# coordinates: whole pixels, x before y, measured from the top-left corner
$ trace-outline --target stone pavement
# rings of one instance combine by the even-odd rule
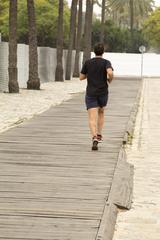
[[[128,162],[133,163],[135,168],[134,179],[134,190],[133,194],[134,196],[132,208],[131,210],[126,212],[120,211],[117,221],[116,230],[114,236],[114,240],[160,240],[160,170],[160,79],[144,79],[142,96],[141,99],[140,106],[136,122],[135,136],[132,147],[127,150],[128,154]]]

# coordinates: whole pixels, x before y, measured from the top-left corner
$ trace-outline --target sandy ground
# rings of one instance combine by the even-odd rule
[[[0,93],[0,132],[6,131],[8,129],[15,126],[20,123],[27,119],[29,119],[36,115],[41,113],[53,106],[57,105],[73,97],[75,93],[83,92],[86,87],[86,81],[81,81],[78,79],[74,79],[70,81],[60,82],[53,82],[41,84],[41,90],[39,91],[34,90],[20,89],[20,93],[18,94]]]
[[[134,165],[134,196],[132,208],[130,211],[124,212],[120,212],[118,216],[115,234],[113,240],[160,240],[160,169],[160,93],[160,79],[145,79],[143,86],[143,95],[142,95],[138,114],[136,122],[135,134],[133,144],[127,151],[128,161]]]

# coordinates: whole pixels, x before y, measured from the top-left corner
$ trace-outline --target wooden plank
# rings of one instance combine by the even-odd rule
[[[7,239],[15,240],[19,239],[24,240],[28,239],[33,240],[51,240],[55,239],[60,240],[69,240],[67,239],[76,240],[85,239],[92,240],[96,233],[99,222],[98,220],[91,220],[68,218],[53,218],[33,217],[13,216],[9,215],[7,216],[1,216],[0,219],[1,230],[0,239]]]
[[[130,164],[126,162],[126,155],[125,150],[123,147],[120,152],[116,169],[112,183],[112,186],[110,194],[110,198],[111,198],[113,203],[120,208],[129,209],[131,208],[132,201],[133,187],[133,165]]]
[[[118,208],[111,202],[107,201],[105,204],[104,209],[104,211],[101,219],[100,226],[97,233],[96,240],[112,240],[113,236],[113,233],[115,228],[116,220],[118,212]]]
[[[102,236],[102,232],[106,234],[106,222],[104,213],[106,213],[110,222],[109,228],[113,230],[116,217],[117,206],[111,202],[109,209],[105,202],[110,198],[110,192],[113,178],[117,164],[119,151],[121,147],[126,127],[134,101],[136,97],[139,85],[139,81],[116,80],[112,85],[110,92],[110,98],[106,113],[106,125],[104,129],[104,143],[99,146],[99,152],[91,152],[91,139],[88,127],[87,112],[84,105],[84,96],[80,94],[58,106],[52,108],[28,121],[21,124],[0,135],[0,222],[1,228],[0,235],[0,239],[43,240],[81,240],[79,239],[91,240],[96,239],[96,236]],[[123,195],[119,185],[119,195]]]

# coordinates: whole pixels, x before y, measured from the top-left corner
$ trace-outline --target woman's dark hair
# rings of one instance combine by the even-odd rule
[[[99,43],[95,45],[94,48],[94,52],[96,56],[101,56],[104,52],[104,45],[100,43]]]

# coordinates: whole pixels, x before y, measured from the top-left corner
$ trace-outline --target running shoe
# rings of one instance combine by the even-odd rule
[[[103,138],[101,134],[97,134],[97,137],[98,143],[102,143],[103,142]]]
[[[98,150],[98,140],[96,136],[94,138],[93,136],[92,143],[92,150]]]

